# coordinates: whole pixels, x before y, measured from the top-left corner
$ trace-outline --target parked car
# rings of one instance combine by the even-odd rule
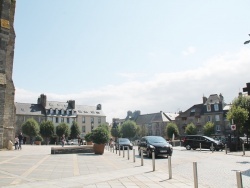
[[[68,145],[78,145],[78,139],[70,139],[72,140],[68,140]]]
[[[245,148],[248,148],[247,139],[246,137],[238,137],[238,140],[237,137],[231,137],[231,143],[229,137],[226,137],[220,140],[225,144],[227,144],[227,148],[228,147],[230,151],[242,150],[242,144],[244,144]],[[236,146],[237,144],[237,148]]]
[[[187,150],[190,150],[192,148],[194,150],[201,147],[201,148],[206,149],[210,149],[212,151],[217,150],[215,151],[223,150],[224,146],[224,144],[222,142],[209,137],[200,135],[186,135],[188,136],[184,136],[182,142],[183,142],[183,146],[186,147]]]
[[[128,146],[131,151],[133,149],[133,145],[129,139],[127,138],[118,138],[117,143],[116,141],[115,146],[116,150],[120,149],[118,148],[123,149],[124,146],[124,149],[127,149]]]
[[[164,139],[163,137],[159,136],[144,136],[146,137],[142,137],[138,146],[138,152],[140,156],[144,154],[146,154],[148,158],[152,157],[152,153],[154,150],[155,154],[155,157],[160,156],[171,156],[173,152],[173,148],[171,144]],[[141,153],[142,152],[144,153]]]

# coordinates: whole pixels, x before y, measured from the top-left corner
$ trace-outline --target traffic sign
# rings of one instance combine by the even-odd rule
[[[231,130],[236,130],[236,125],[231,125]]]

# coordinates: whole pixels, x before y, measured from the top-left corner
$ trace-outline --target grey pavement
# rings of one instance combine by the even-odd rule
[[[158,168],[153,171],[151,160],[145,160],[143,167],[136,151],[135,163],[133,157],[133,153],[130,149],[130,158],[127,157],[127,150],[125,150],[125,154],[123,158],[123,152],[116,151],[105,149],[104,155],[84,154],[60,154],[52,155],[50,154],[52,146],[23,145],[23,150],[0,150],[0,186],[5,188],[10,187],[26,188],[31,187],[53,187],[60,188],[69,187],[108,188],[123,188],[121,187],[131,188],[142,187],[140,188],[153,187],[164,187],[177,188],[194,187],[194,182],[193,178],[186,178],[178,174],[172,174],[172,178],[170,178],[169,169]],[[242,155],[242,152],[231,152],[227,155]],[[245,152],[245,157],[250,157],[250,151]],[[198,184],[200,188],[205,187],[210,187],[207,185]],[[184,147],[175,147],[174,150],[182,150]]]

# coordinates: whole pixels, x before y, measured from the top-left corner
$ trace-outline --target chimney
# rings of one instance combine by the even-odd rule
[[[203,97],[203,104],[205,104],[207,100],[207,99],[204,95]]]
[[[41,104],[45,109],[46,106],[46,101],[47,103],[46,96],[47,95],[41,94],[39,98],[38,99],[37,104]]]
[[[68,103],[69,106],[73,109],[75,109],[75,100],[69,100]]]
[[[96,108],[96,110],[102,110],[102,108],[101,104],[98,104]]]

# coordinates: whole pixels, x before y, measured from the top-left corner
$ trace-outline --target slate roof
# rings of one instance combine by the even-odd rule
[[[159,113],[155,113],[149,114],[139,115],[137,119],[135,120],[136,122],[136,124],[141,125],[148,124],[156,122],[166,122],[170,121],[164,114],[163,112],[157,112]]]
[[[96,106],[79,105],[78,105],[77,104],[75,110],[78,115],[82,115],[97,116],[105,116],[105,115],[102,110],[96,110]]]
[[[194,105],[190,108],[184,112],[180,113],[179,117],[187,117],[196,116],[194,117],[200,116],[204,114],[203,106],[205,105],[202,104],[198,104]]]
[[[43,105],[38,104],[22,103],[17,103],[16,101],[15,105],[16,109],[16,114],[19,115],[43,115],[44,117],[45,113],[44,110],[42,106]]]
[[[221,101],[220,97],[216,94],[211,94],[208,98],[204,105],[211,104],[217,104],[221,102]]]
[[[72,109],[70,108],[69,107],[69,106],[67,102],[63,102],[51,101],[47,101],[45,108],[47,109],[51,109],[55,110],[54,109],[63,110]]]

